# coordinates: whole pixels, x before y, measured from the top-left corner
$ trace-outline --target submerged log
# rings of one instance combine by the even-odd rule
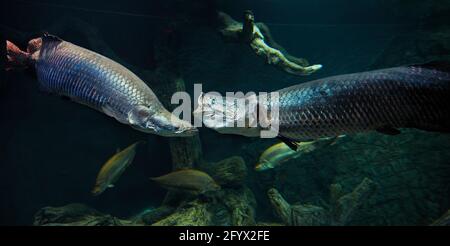
[[[347,225],[354,214],[369,197],[374,194],[376,187],[375,183],[366,177],[352,192],[343,195],[342,189],[339,184],[335,184],[331,185],[331,191],[330,198],[331,202],[329,208],[322,207],[309,204],[297,204],[293,205],[289,204],[275,188],[270,189],[268,192],[269,199],[277,216],[287,225],[302,226],[330,225],[339,226]]]
[[[153,224],[159,226],[214,226],[221,225],[226,226],[230,225],[237,226],[244,226],[255,225],[255,213],[256,201],[251,190],[246,187],[243,187],[239,189],[226,189],[216,194],[213,194],[209,197],[199,197],[192,201],[185,203],[179,207],[177,209],[174,213]]]
[[[266,62],[290,74],[297,75],[309,75],[321,69],[322,65],[310,65],[305,59],[295,57],[287,53],[285,49],[278,44],[273,38],[268,27],[262,23],[255,23],[253,13],[247,10],[244,14],[244,23],[241,23],[235,20],[227,14],[222,12],[218,12],[217,19],[219,32],[225,41],[248,44],[256,55],[266,60]]]
[[[332,193],[331,198],[337,200],[331,201],[332,206],[332,210],[331,210],[333,218],[336,224],[341,225],[346,225],[350,220],[356,210],[374,193],[376,188],[376,184],[371,180],[369,178],[365,178],[353,191],[345,195],[341,196]]]

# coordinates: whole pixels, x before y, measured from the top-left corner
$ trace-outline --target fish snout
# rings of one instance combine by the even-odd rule
[[[161,114],[156,114],[150,119],[150,123],[155,130],[155,133],[158,135],[168,137],[188,137],[196,135],[198,132],[198,130],[188,122],[180,119],[168,112]]]
[[[256,172],[257,171],[264,171],[272,168],[274,166],[271,163],[264,159],[261,160],[256,164],[254,168]]]
[[[264,167],[262,163],[257,163],[259,164],[256,164],[254,168],[256,172],[257,171],[263,171],[264,169]]]

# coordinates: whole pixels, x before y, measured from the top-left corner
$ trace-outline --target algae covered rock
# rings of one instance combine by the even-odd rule
[[[238,226],[248,225],[252,225],[256,224],[255,219],[255,215],[256,201],[253,193],[248,187],[244,187],[240,189],[230,189],[226,190],[224,196],[223,201],[225,205],[230,211],[230,215],[231,225]]]
[[[221,225],[225,226],[232,225],[240,226],[247,225],[255,225],[255,212],[256,202],[253,193],[246,186],[239,189],[226,189],[211,197],[199,197],[192,201],[188,201],[181,205],[171,214],[152,225],[159,226],[206,226]]]
[[[347,224],[354,213],[362,204],[366,200],[375,192],[376,186],[372,180],[365,178],[353,191],[345,195],[339,195],[343,193],[331,188],[331,200],[333,220],[339,225],[343,225]],[[338,186],[335,183],[334,187]]]
[[[153,224],[155,226],[204,226],[213,225],[213,215],[210,211],[211,204],[203,202],[197,199],[196,201],[190,202],[185,205],[178,208],[175,212],[163,219]]]
[[[168,206],[163,205],[159,207],[148,211],[139,215],[139,216],[134,219],[134,221],[145,224],[146,225],[150,225],[155,223],[160,220],[161,220],[171,214],[175,209],[174,207]]]
[[[332,225],[340,226],[348,224],[355,212],[374,193],[376,186],[372,180],[366,178],[351,192],[343,195],[342,189],[339,184],[332,184],[330,188],[330,198],[331,202],[329,206],[322,207],[310,204],[297,204],[293,205],[289,204],[277,190],[273,188],[268,191],[268,196],[275,213],[286,225],[299,226],[309,226]]]
[[[284,224],[294,226],[314,226],[325,225],[329,224],[329,217],[328,213],[324,208],[312,205],[292,205],[288,203],[276,189],[272,188],[268,192],[269,199],[274,209],[276,214],[280,217]]]
[[[215,163],[210,163],[201,167],[205,169],[218,184],[224,187],[237,187],[242,186],[245,182],[247,175],[247,168],[245,162],[243,158],[239,156],[234,156],[227,158]]]
[[[105,214],[101,213],[94,209],[82,204],[75,204],[69,204],[65,206],[59,207],[45,207],[41,209],[37,212],[35,216],[33,225],[38,226],[117,226],[129,225],[133,224],[129,221],[119,219],[110,215]]]

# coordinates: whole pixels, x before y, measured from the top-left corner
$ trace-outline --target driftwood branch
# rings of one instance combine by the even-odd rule
[[[267,63],[276,67],[290,74],[297,75],[309,75],[317,71],[322,68],[322,65],[313,65],[309,66],[307,61],[302,58],[297,58],[289,54],[278,44],[274,40],[270,32],[270,29],[263,23],[254,23],[254,17],[251,11],[246,11],[244,15],[244,22],[242,23],[238,22],[225,13],[219,11],[217,19],[219,24],[219,31],[222,37],[227,41],[248,44],[256,55],[265,59]]]

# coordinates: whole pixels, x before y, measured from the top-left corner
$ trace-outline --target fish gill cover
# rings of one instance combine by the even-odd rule
[[[312,142],[315,150],[285,157],[294,150],[285,147],[270,156],[277,163],[266,170],[254,170],[262,154],[282,140],[254,138],[223,134],[203,127],[198,128],[199,134],[192,137],[172,138],[151,135],[134,129],[80,104],[40,91],[36,68],[28,64],[28,68],[0,69],[1,140],[0,145],[1,188],[0,223],[4,225],[297,225],[447,225],[450,206],[450,138],[448,134],[411,129],[400,129],[401,134],[393,135],[398,132],[390,126],[380,125],[377,131],[349,134],[325,145]],[[194,84],[201,83],[204,92],[271,92],[291,86],[332,76],[450,59],[450,1],[387,0],[305,1],[227,1],[223,0],[167,1],[160,0],[144,1],[33,1],[11,0],[1,26],[2,43],[8,40],[26,53],[29,41],[47,32],[73,44],[104,56],[125,67],[143,81],[154,93],[164,108],[171,112],[178,106],[170,103],[173,92],[186,91],[195,103]],[[93,197],[90,192],[104,163],[132,143],[143,140],[147,143],[138,147],[132,163],[127,167],[101,195]],[[176,174],[194,174],[192,179],[170,178],[170,191],[148,178]],[[3,56],[12,55],[11,50],[2,49]],[[137,109],[138,116],[146,118],[146,113]],[[288,145],[299,139],[283,139]],[[185,192],[191,188],[203,192]],[[312,139],[304,139],[304,143],[311,143]]]

